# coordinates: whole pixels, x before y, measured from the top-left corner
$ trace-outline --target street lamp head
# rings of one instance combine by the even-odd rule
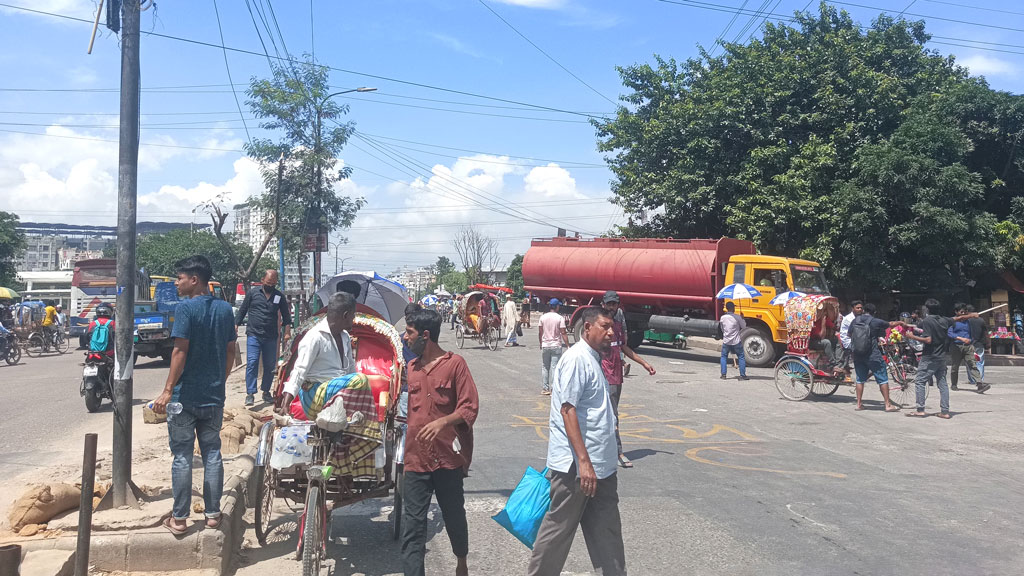
[[[361,92],[359,93],[368,92],[372,92],[377,90],[377,88],[375,87],[360,87],[356,89],[356,92]]]

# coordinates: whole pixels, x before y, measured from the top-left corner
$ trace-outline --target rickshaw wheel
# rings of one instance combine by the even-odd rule
[[[456,344],[459,349],[461,349],[464,347],[465,337],[465,329],[461,324],[457,324],[455,331]]]
[[[277,472],[268,465],[255,467],[257,486],[257,500],[254,512],[254,522],[257,539],[261,546],[267,546],[267,537],[270,531],[270,521],[272,513],[277,480]]]
[[[496,351],[498,346],[498,342],[500,338],[500,333],[498,329],[493,326],[489,326],[486,332],[485,345],[492,351]]]
[[[302,570],[303,576],[319,576],[324,532],[323,526],[324,522],[323,511],[320,501],[320,493],[321,487],[315,483],[311,483],[308,489],[305,508],[305,521],[303,529],[302,554]]]
[[[395,463],[395,473],[393,495],[393,518],[391,524],[391,531],[393,540],[398,540],[401,534],[403,507],[402,493],[404,465]]]
[[[833,395],[839,389],[839,384],[824,380],[818,380],[813,382],[811,389],[811,394],[817,397],[825,397]]]
[[[25,347],[25,351],[29,357],[38,357],[44,352],[44,343],[42,335],[38,333],[32,333],[27,340],[27,343]]]
[[[775,384],[781,395],[787,399],[795,401],[801,401],[809,396],[814,385],[814,376],[809,367],[795,357],[785,357],[777,365],[775,371]]]

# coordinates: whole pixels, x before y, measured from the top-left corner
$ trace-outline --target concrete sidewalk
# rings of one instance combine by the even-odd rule
[[[253,470],[259,427],[244,439],[237,454],[224,454],[224,489],[221,502],[222,522],[217,529],[206,528],[202,508],[202,463],[197,455],[193,463],[193,506],[189,531],[181,536],[175,536],[162,526],[162,521],[169,513],[172,502],[170,483],[170,455],[165,424],[143,424],[141,402],[134,420],[133,480],[145,495],[138,508],[125,507],[94,512],[89,562],[93,570],[105,572],[140,572],[198,570],[220,575],[228,570],[235,552],[240,548],[246,525],[244,520],[249,479]],[[0,536],[0,543],[21,545],[23,558],[22,574],[61,574],[61,567],[71,566],[77,541],[78,510],[73,510],[52,519],[37,536],[23,537],[9,533]],[[232,372],[227,384],[228,411],[241,412],[246,409],[239,404],[244,396],[244,364]],[[109,481],[110,455],[98,454],[97,486]],[[77,477],[39,478],[39,482],[80,482],[80,470]]]

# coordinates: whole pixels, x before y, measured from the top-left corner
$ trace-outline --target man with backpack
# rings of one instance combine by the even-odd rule
[[[886,365],[879,346],[879,339],[885,337],[887,328],[898,325],[900,321],[890,322],[875,318],[876,308],[874,304],[864,303],[863,312],[855,317],[849,325],[848,334],[850,340],[855,373],[856,395],[857,401],[856,410],[863,410],[862,399],[865,382],[872,373],[883,397],[886,412],[895,412],[901,409],[892,404],[890,398]]]
[[[95,319],[88,324],[87,333],[89,337],[89,351],[91,352],[104,354],[110,358],[114,357],[114,338],[115,322],[112,318],[113,314],[113,309],[109,304],[101,303],[95,308]]]

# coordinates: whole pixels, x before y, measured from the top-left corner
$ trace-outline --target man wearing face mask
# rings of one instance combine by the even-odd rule
[[[424,563],[428,533],[428,513],[432,496],[436,496],[453,552],[457,559],[456,576],[468,575],[467,559],[469,542],[463,482],[468,473],[473,453],[473,425],[477,417],[479,406],[477,389],[464,358],[439,348],[438,339],[442,317],[432,309],[415,310],[406,317],[405,341],[416,358],[408,363],[408,429],[405,439],[403,492],[404,509],[402,523],[402,557],[404,572],[407,576],[425,575]]]
[[[287,299],[276,287],[279,279],[278,270],[268,269],[263,276],[261,285],[254,287],[248,291],[237,313],[235,323],[240,327],[247,314],[249,318],[246,329],[246,391],[245,406],[254,405],[257,388],[257,377],[260,361],[262,357],[263,374],[260,386],[263,402],[273,403],[273,399],[270,393],[270,388],[273,381],[278,356],[279,330],[282,341],[288,339],[291,316]]]
[[[296,362],[284,386],[282,403],[277,409],[278,414],[288,414],[294,399],[302,389],[312,389],[335,378],[355,372],[356,367],[350,337],[347,330],[351,328],[355,317],[356,303],[351,294],[340,292],[332,295],[328,303],[326,317],[315,325],[302,337],[297,350]]]

